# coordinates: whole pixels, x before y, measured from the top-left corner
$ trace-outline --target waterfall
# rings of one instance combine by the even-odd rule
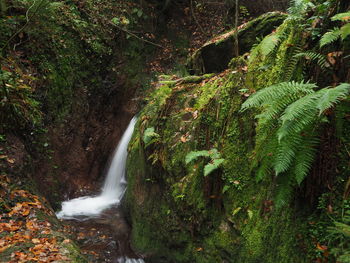
[[[122,137],[114,153],[101,193],[97,196],[85,196],[66,201],[62,203],[62,210],[57,213],[57,217],[63,219],[71,219],[83,216],[91,217],[99,215],[105,209],[119,203],[125,192],[126,187],[125,170],[127,155],[127,148],[133,132],[136,121],[136,117],[134,117],[127,128]]]

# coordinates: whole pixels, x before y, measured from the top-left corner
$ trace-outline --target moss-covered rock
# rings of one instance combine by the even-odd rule
[[[349,195],[348,162],[348,157],[344,156],[347,147],[338,152],[339,142],[348,145],[349,122],[344,115],[349,109],[348,102],[343,102],[330,120],[320,148],[314,170],[302,184],[293,188],[281,209],[277,207],[276,194],[279,182],[271,171],[258,178],[257,169],[261,163],[256,153],[267,145],[262,135],[269,134],[258,126],[254,118],[257,112],[239,110],[243,102],[258,90],[274,84],[289,81],[305,81],[314,77],[304,72],[307,66],[298,55],[315,41],[307,33],[309,29],[300,23],[300,18],[290,17],[275,31],[257,45],[248,56],[244,55],[231,60],[228,69],[214,76],[210,75],[198,82],[183,82],[175,80],[159,82],[140,116],[130,147],[130,157],[128,163],[128,186],[126,200],[133,228],[131,241],[134,249],[147,256],[153,262],[220,262],[269,263],[282,262],[286,263],[320,261],[335,262],[341,253],[345,255],[348,250],[344,237],[331,220],[348,223],[349,203],[347,199]],[[189,62],[200,72],[208,72],[204,65],[202,53],[206,47],[202,47]],[[330,176],[325,180],[318,177],[321,169],[326,169]],[[274,155],[273,149],[264,152],[264,156]],[[349,78],[339,73],[345,83]],[[217,63],[213,55],[208,62]],[[151,139],[144,135],[151,130]],[[339,157],[339,163],[332,161]],[[329,82],[319,82],[320,86]],[[208,167],[213,169],[208,175]],[[330,173],[329,162],[333,168]],[[333,187],[328,187],[331,180]],[[319,203],[314,200],[320,197]]]
[[[292,207],[281,211],[274,210],[271,195],[273,191],[271,181],[257,184],[250,164],[255,142],[254,120],[251,114],[242,114],[239,109],[247,94],[241,90],[247,87],[245,81],[246,73],[230,70],[203,80],[197,84],[161,84],[141,114],[130,147],[130,156],[128,162],[128,187],[126,199],[133,229],[131,239],[133,248],[155,262],[260,262],[263,257],[265,262],[304,262],[303,254],[297,245],[296,237],[303,225],[298,223],[294,216],[295,211]],[[211,159],[202,157],[186,165],[185,158],[190,151],[217,149],[224,161],[215,171],[204,177],[203,168]],[[146,145],[143,140],[143,132],[150,127],[154,127],[155,139]]]
[[[196,74],[202,74],[206,73],[219,72],[227,68],[230,61],[235,55],[235,41],[236,31],[232,30],[215,38],[204,45],[193,54],[189,59],[187,63],[187,67],[190,72]],[[239,51],[240,55],[248,52],[257,41],[257,38],[261,38],[269,34],[284,21],[287,15],[277,12],[272,12],[263,15],[241,26],[238,31]]]

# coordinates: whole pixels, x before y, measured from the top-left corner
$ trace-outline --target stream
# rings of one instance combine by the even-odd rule
[[[135,254],[130,247],[129,240],[130,228],[126,221],[122,212],[118,207],[126,189],[125,169],[127,157],[127,148],[133,132],[136,121],[136,116],[130,122],[115,150],[105,181],[100,193],[95,196],[84,196],[62,202],[62,210],[57,213],[57,217],[66,221],[71,227],[76,235],[76,239],[83,252],[86,251],[90,262],[136,263],[144,263],[144,260]]]

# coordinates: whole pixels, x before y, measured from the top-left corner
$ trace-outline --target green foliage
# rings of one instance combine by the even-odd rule
[[[26,128],[30,129],[41,122],[42,113],[41,113],[38,101],[33,98],[33,93],[34,89],[29,85],[35,80],[30,74],[26,74],[13,62],[7,60],[6,67],[4,62],[2,65],[4,70],[0,70],[0,99],[1,97],[0,106],[0,121],[1,125],[0,129],[11,130],[18,130]]]
[[[185,161],[186,163],[187,164],[198,159],[200,157],[209,157],[210,161],[204,166],[204,176],[206,176],[213,172],[215,170],[219,168],[224,161],[224,159],[220,158],[221,156],[217,149],[214,148],[208,151],[205,150],[201,151],[192,151],[186,155]]]
[[[333,253],[337,259],[337,262],[344,263],[349,263],[350,261],[350,209],[348,208],[341,220],[342,221],[334,221],[334,226],[330,227],[329,226],[328,232],[329,230],[329,238],[333,240],[333,241],[337,241],[338,245],[334,248],[331,251],[332,255]]]
[[[340,13],[332,17],[333,22],[334,21],[341,21],[345,22],[345,26],[344,24],[341,28],[335,28],[331,30],[323,35],[320,41],[320,47],[331,44],[341,38],[343,40],[347,38],[350,34],[350,12],[345,12],[347,13]]]
[[[322,69],[324,70],[325,69],[328,67],[329,67],[329,63],[328,63],[325,55],[318,53],[310,51],[305,51],[307,52],[302,52],[298,54],[295,55],[296,58],[304,58],[308,61],[316,61],[317,65]]]
[[[349,21],[350,19],[350,12],[346,12],[344,13],[339,13],[331,18],[332,21]]]
[[[335,28],[324,34],[320,40],[320,47],[322,47],[326,45],[328,45],[336,41],[340,38],[341,34],[341,30],[339,28]]]
[[[144,144],[145,142],[145,147],[146,147],[153,143],[157,140],[158,140],[159,136],[160,135],[156,133],[154,127],[149,127],[151,128],[147,128],[144,132],[143,137]]]
[[[260,55],[262,55],[262,59],[272,54],[277,48],[280,45],[281,41],[285,39],[286,35],[280,32],[281,31],[276,31],[278,32],[273,33],[261,40],[259,44],[253,46],[249,60],[254,61]]]
[[[315,7],[315,3],[314,5],[311,0],[292,0],[289,9],[288,7],[289,19],[293,18],[294,20],[295,18],[302,19],[308,10],[308,9],[313,8]]]
[[[291,193],[294,185],[300,185],[308,173],[312,165],[316,152],[316,147],[318,143],[318,139],[317,132],[321,123],[326,120],[326,112],[333,108],[337,104],[348,97],[350,90],[350,84],[345,83],[341,84],[334,88],[325,88],[315,91],[317,85],[309,83],[284,82],[260,90],[249,98],[242,106],[242,111],[252,108],[259,108],[263,111],[257,116],[262,134],[258,135],[263,139],[257,149],[257,157],[261,163],[257,173],[259,179],[264,178],[272,169],[277,177],[282,175],[283,179],[280,179],[276,202],[282,205],[286,203],[286,199]]]
[[[198,159],[200,157],[209,157],[210,155],[209,156],[209,151],[205,150],[201,151],[192,151],[186,155],[185,161],[186,163],[187,164]]]
[[[213,159],[210,163],[206,164],[204,168],[204,176],[206,176],[213,172],[215,170],[219,168],[220,166],[224,161],[224,159]]]

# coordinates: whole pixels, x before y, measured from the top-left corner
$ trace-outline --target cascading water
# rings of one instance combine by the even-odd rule
[[[124,194],[126,188],[125,173],[125,168],[127,156],[127,148],[133,132],[136,121],[136,117],[134,117],[127,128],[122,137],[114,153],[112,161],[108,171],[106,179],[100,195],[96,196],[85,196],[66,201],[62,203],[62,210],[56,214],[59,219],[72,219],[83,216],[91,217],[99,215],[102,211],[111,206],[119,203]]]
[[[106,209],[118,204],[121,200],[126,190],[125,169],[127,156],[127,148],[133,132],[136,121],[136,116],[130,122],[130,123],[123,135],[115,151],[103,186],[101,192],[98,196],[85,196],[66,201],[62,203],[62,210],[56,214],[59,219],[68,219],[85,220],[97,217]],[[144,263],[143,259],[130,258],[126,256],[122,256],[117,259],[118,263]]]

